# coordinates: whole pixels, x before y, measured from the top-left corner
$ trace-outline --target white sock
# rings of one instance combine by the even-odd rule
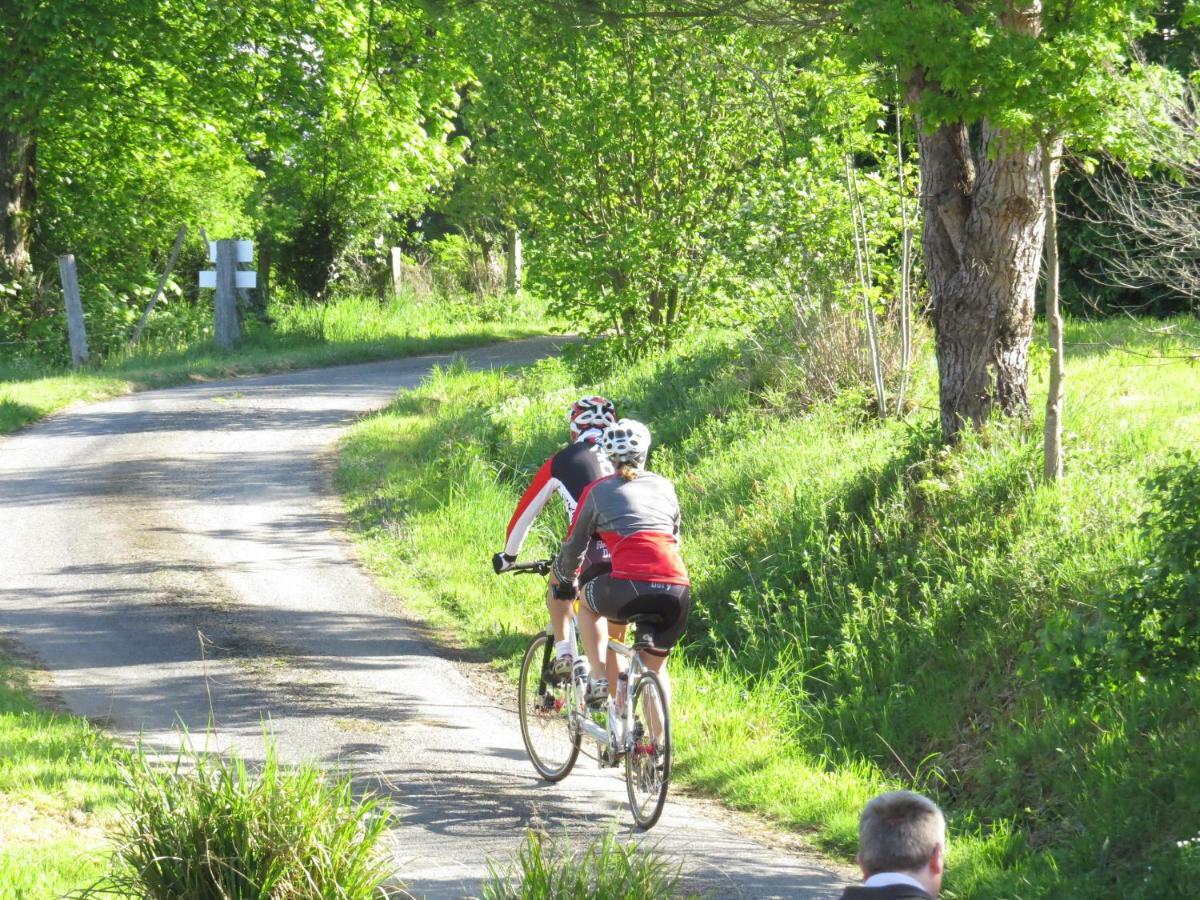
[[[558,657],[566,657],[574,655],[574,649],[573,642],[566,640],[556,641],[556,649]]]

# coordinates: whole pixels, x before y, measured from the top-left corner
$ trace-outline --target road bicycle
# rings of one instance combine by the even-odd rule
[[[635,824],[647,830],[659,820],[665,804],[671,771],[671,737],[668,701],[659,677],[644,666],[638,652],[652,646],[649,634],[627,645],[610,639],[607,646],[627,662],[618,681],[616,697],[610,697],[603,709],[590,707],[585,700],[588,685],[586,669],[578,664],[571,678],[555,678],[550,669],[555,657],[555,637],[550,627],[533,638],[525,654],[520,671],[518,697],[522,737],[531,762],[543,779],[558,783],[570,773],[577,760],[585,737],[597,744],[599,767],[615,767],[623,761],[627,793]],[[551,565],[547,560],[512,565],[505,572],[548,574]],[[585,659],[578,638],[577,620],[573,614],[567,638],[574,644],[576,661]],[[656,616],[634,616],[629,624],[652,623]]]

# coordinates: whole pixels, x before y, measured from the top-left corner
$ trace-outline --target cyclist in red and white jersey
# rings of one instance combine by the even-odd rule
[[[494,570],[500,574],[515,562],[531,526],[550,498],[557,493],[562,501],[569,520],[573,517],[578,501],[589,484],[613,472],[613,467],[598,444],[606,429],[616,422],[615,406],[603,396],[583,397],[569,409],[570,443],[552,456],[540,467],[518,503],[508,526],[505,549],[493,557]],[[557,598],[552,588],[547,595],[547,605],[556,639],[556,658],[551,670],[556,677],[569,677],[573,663],[574,645],[566,636],[571,614],[571,597]],[[609,555],[602,541],[594,540],[585,547],[580,582],[584,582],[609,569]]]
[[[652,647],[640,652],[646,667],[660,674],[665,690],[669,691],[664,662],[684,631],[690,609],[690,581],[679,550],[680,512],[675,488],[668,479],[644,469],[651,441],[649,430],[640,422],[624,419],[607,429],[601,445],[617,471],[589,486],[581,498],[569,532],[552,566],[550,581],[559,594],[572,593],[576,578],[590,541],[599,538],[611,552],[611,570],[588,581],[582,588],[583,600],[579,609],[580,632],[592,672],[597,672],[606,653],[606,619],[623,624],[634,616],[652,615],[653,620],[639,625],[640,635],[650,634]],[[602,703],[610,691],[606,678],[591,680],[586,698],[590,704]]]

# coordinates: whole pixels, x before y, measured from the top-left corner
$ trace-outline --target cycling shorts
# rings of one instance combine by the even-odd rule
[[[597,538],[593,538],[589,543],[582,562],[580,573],[577,579],[577,584],[581,587],[600,575],[611,572],[612,568],[611,556],[604,542]]]
[[[593,612],[614,622],[625,623],[633,616],[648,615],[658,616],[659,621],[640,622],[637,627],[640,635],[650,635],[655,648],[664,654],[673,648],[683,634],[690,610],[690,591],[689,586],[613,578],[610,574],[602,574],[588,583],[583,590],[584,599]]]
[[[600,575],[611,572],[612,567],[611,556],[604,542],[597,538],[593,538],[589,543],[581,564],[581,570],[575,581],[575,585],[564,585],[554,591],[555,595],[559,600],[572,601],[577,598],[576,585],[581,589],[585,585]]]

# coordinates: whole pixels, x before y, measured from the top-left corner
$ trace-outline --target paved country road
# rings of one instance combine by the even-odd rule
[[[571,834],[576,845],[611,826],[629,832],[623,782],[584,758],[564,784],[540,782],[526,760],[515,716],[470,683],[355,564],[339,532],[338,507],[321,469],[321,456],[355,417],[386,404],[399,388],[415,385],[441,356],[282,374],[143,393],[72,409],[0,442],[0,633],[15,639],[43,663],[66,706],[122,736],[177,749],[183,727],[202,745],[210,718],[218,729],[207,745],[261,759],[264,729],[275,736],[283,758],[344,766],[391,792],[404,820],[393,842],[398,874],[418,896],[461,897],[476,894],[489,858],[506,862],[530,826]],[[722,815],[714,818],[698,805],[674,798],[648,839],[682,861],[691,886],[721,897],[835,897],[843,879],[813,860],[769,848]],[[555,351],[553,340],[537,339],[463,352],[472,366],[523,364]]]

